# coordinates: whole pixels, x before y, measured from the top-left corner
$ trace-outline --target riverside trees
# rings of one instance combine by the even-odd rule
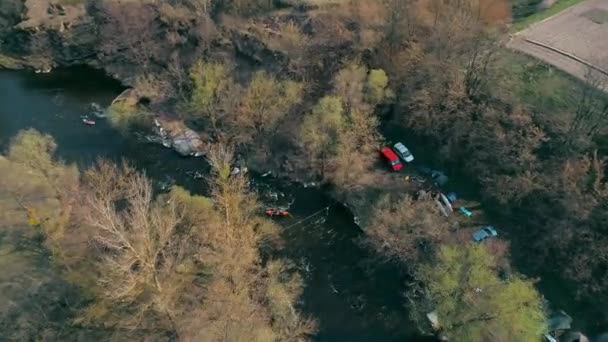
[[[575,99],[562,101],[553,107],[541,101],[531,101],[521,94],[528,91],[527,84],[537,79],[536,75],[526,74],[514,84],[514,60],[501,46],[504,18],[508,17],[504,3],[487,1],[421,1],[417,2],[393,1],[390,8],[403,9],[391,12],[374,61],[387,71],[397,96],[393,125],[403,125],[432,143],[442,163],[461,172],[478,184],[486,203],[510,224],[515,245],[521,246],[516,252],[527,265],[545,269],[548,261],[557,265],[561,276],[577,282],[579,294],[591,297],[605,292],[598,284],[606,279],[606,232],[601,223],[605,219],[606,207],[600,203],[605,197],[603,188],[606,181],[603,163],[606,152],[606,96],[594,88],[603,85],[592,78],[586,85],[568,81],[563,97],[567,99],[570,93],[576,94]],[[547,79],[547,83],[535,84],[535,88],[551,87],[555,79]],[[553,77],[559,71],[547,70]],[[534,64],[536,68],[547,68]]]
[[[19,218],[25,218],[28,225],[39,227],[47,237],[48,247],[60,258],[64,258],[68,253],[64,253],[57,245],[65,236],[67,227],[75,205],[75,195],[78,190],[78,169],[73,165],[67,165],[53,159],[53,155],[57,146],[51,136],[42,134],[35,130],[31,129],[19,132],[12,140],[6,157],[3,162],[4,176],[1,182],[2,192],[5,197],[7,207],[3,211],[7,216],[8,222],[20,222]]]
[[[416,303],[414,315],[424,316],[430,312],[436,313],[441,331],[449,340],[464,341],[536,341],[545,327],[545,317],[542,299],[531,282],[517,275],[510,275],[505,278],[498,277],[496,259],[481,245],[469,245],[463,246],[442,246],[438,252],[435,260],[425,264],[416,272],[417,277],[424,285],[423,294],[409,298]]]
[[[311,173],[335,185],[341,190],[353,190],[370,182],[371,170],[380,139],[378,129],[379,121],[373,113],[374,107],[392,95],[384,70],[370,70],[353,62],[340,71],[333,80],[333,94],[322,97],[305,118],[296,139],[300,149],[300,157],[298,161],[303,169],[307,170],[309,177]]]
[[[10,220],[39,227],[49,242],[49,248],[60,257],[55,259],[67,280],[78,286],[88,299],[88,304],[76,320],[79,324],[106,329],[135,338],[170,338],[182,340],[302,340],[315,331],[315,323],[298,312],[296,302],[302,290],[302,281],[285,260],[260,255],[261,246],[275,246],[276,230],[271,222],[256,216],[258,205],[255,196],[247,190],[247,180],[242,175],[230,176],[232,151],[224,147],[214,147],[209,156],[215,171],[210,180],[212,189],[210,198],[193,195],[178,187],[167,194],[155,195],[147,177],[128,165],[118,165],[102,161],[84,173],[79,183],[77,174],[66,202],[54,186],[70,169],[52,158],[54,141],[32,130],[20,133],[9,150],[9,156],[32,157],[27,159],[0,159],[0,167],[6,172],[0,187],[10,198],[3,199],[3,225]],[[25,170],[19,179],[19,172],[8,172],[16,168]],[[47,171],[36,170],[38,163]]]
[[[373,211],[373,216],[366,231],[366,242],[380,255],[394,262],[406,264],[417,264],[424,261],[424,256],[432,256],[432,250],[438,247],[441,243],[445,243],[450,234],[448,221],[441,214],[436,204],[430,200],[415,200],[409,196],[396,200],[386,196],[377,203]]]
[[[434,200],[421,198],[417,200],[407,197],[397,200],[385,197],[376,204],[372,218],[366,228],[365,242],[383,258],[400,266],[412,276],[412,281],[405,292],[413,319],[422,331],[431,331],[427,314],[437,315],[438,321],[434,329],[450,340],[465,341],[513,341],[536,341],[544,328],[545,316],[542,297],[535,288],[533,282],[510,272],[503,250],[504,245],[496,240],[498,250],[491,250],[489,244],[473,244],[468,233],[463,241],[458,231],[458,225],[441,215]]]
[[[252,338],[261,340],[291,338],[297,339],[304,338],[314,331],[314,323],[301,316],[294,307],[301,285],[300,279],[284,266],[281,260],[262,262],[258,248],[272,230],[272,224],[256,217],[257,202],[254,196],[249,193],[243,176],[230,176],[229,169],[233,157],[230,151],[217,146],[209,155],[215,171],[212,181],[212,197],[208,199],[190,194],[179,188],[155,199],[148,179],[129,167],[118,167],[103,163],[85,174],[87,213],[84,220],[85,228],[91,232],[92,252],[95,283],[93,302],[84,317],[89,323],[105,322],[144,332],[163,335],[168,334],[184,340],[196,339],[211,340]],[[115,207],[118,200],[123,202],[120,208]]]
[[[292,109],[302,101],[303,91],[303,83],[290,80],[281,80],[263,70],[255,73],[249,83],[244,87],[237,84],[233,79],[228,67],[223,64],[199,61],[190,69],[190,77],[193,83],[189,107],[192,117],[202,119],[213,134],[224,136],[226,140],[236,144],[246,144],[254,147],[254,151],[266,159],[269,151],[272,147],[272,139],[277,133],[277,128],[281,125]]]
[[[602,151],[594,155],[595,141],[605,135],[606,108],[602,97],[584,87],[572,120],[554,124],[555,114],[508,98],[513,89],[498,88],[500,75],[495,63],[499,55],[501,24],[508,16],[507,2],[491,0],[429,1],[280,1],[281,5],[311,5],[310,10],[282,11],[266,17],[263,12],[272,10],[274,3],[266,1],[213,1],[184,0],[165,2],[158,9],[153,2],[133,1],[123,7],[116,0],[99,13],[112,18],[100,21],[101,36],[108,44],[100,44],[102,52],[155,73],[169,72],[184,94],[190,118],[216,135],[241,144],[242,149],[269,156],[280,165],[290,161],[305,176],[333,184],[338,191],[356,190],[377,180],[371,172],[378,144],[376,105],[390,98],[395,122],[430,140],[440,161],[460,171],[479,185],[488,204],[498,203],[506,219],[526,218],[512,225],[525,235],[526,247],[542,265],[541,257],[559,260],[563,274],[580,282],[585,293],[605,293],[606,263],[605,201]],[[378,222],[369,234],[384,234],[382,243],[374,248],[391,258],[418,257],[416,240],[439,241],[434,228],[425,231],[415,225],[427,218],[409,212],[402,214],[412,222]],[[230,50],[244,42],[231,35],[243,33],[254,47],[245,73],[237,74],[211,50],[232,39]],[[277,60],[269,59],[272,65],[260,65],[260,52],[270,52]],[[280,66],[283,58],[296,59],[298,68]],[[167,63],[167,50],[174,50],[180,58]],[[139,78],[139,85],[155,83],[156,77]],[[564,152],[562,132],[566,138],[566,145],[584,146]],[[221,12],[251,16],[246,22]],[[411,235],[404,239],[398,233],[406,230]],[[258,69],[282,70],[277,74]],[[387,205],[386,212],[400,211]],[[424,211],[424,205],[409,204]],[[395,89],[397,96],[392,98],[390,88]],[[408,252],[394,252],[396,246]]]

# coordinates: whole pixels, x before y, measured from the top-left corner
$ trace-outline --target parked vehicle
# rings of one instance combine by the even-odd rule
[[[440,193],[439,196],[441,200],[441,201],[445,207],[449,212],[453,212],[453,208],[450,201],[448,197],[442,193]]]
[[[400,142],[397,142],[393,147],[393,149],[398,156],[404,161],[409,163],[413,161],[414,159],[413,155],[411,153],[407,147]]]
[[[96,124],[94,120],[92,120],[86,116],[82,116],[81,118],[83,123],[85,123],[87,125],[91,126]]]
[[[484,226],[479,230],[473,233],[473,238],[476,242],[480,242],[484,240],[492,237],[496,237],[498,235],[496,229],[492,226]]]
[[[575,341],[581,342],[589,340],[585,336],[577,332],[571,330],[573,319],[565,312],[561,310],[549,313],[547,321],[547,332],[543,336],[543,342],[570,342]]]
[[[449,192],[447,195],[448,200],[452,203],[454,203],[457,199],[458,198],[456,193],[454,192]]]
[[[548,333],[545,333],[543,336],[543,342],[558,342],[558,340],[557,340],[552,336]]]
[[[449,215],[449,212],[447,208],[443,205],[443,203],[438,200],[435,200],[436,203],[441,213],[446,217],[450,216]]]
[[[382,155],[389,163],[393,171],[397,171],[401,170],[403,166],[399,160],[398,156],[388,147],[384,147],[380,151]]]
[[[436,185],[439,186],[444,186],[448,181],[448,177],[443,172],[436,170],[432,170],[431,173],[431,177]]]
[[[472,212],[466,208],[464,207],[460,207],[459,209],[465,216],[470,217],[472,216]]]

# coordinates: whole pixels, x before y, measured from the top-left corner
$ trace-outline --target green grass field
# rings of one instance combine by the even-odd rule
[[[538,22],[555,15],[564,10],[568,8],[584,1],[585,0],[557,0],[557,2],[551,7],[545,10],[540,11],[521,19],[514,22],[512,28],[511,27],[512,32],[517,32],[521,31],[525,29],[532,24]]]
[[[526,55],[508,50],[503,50],[500,55],[498,66],[501,70],[502,79],[497,80],[497,88],[505,98],[514,98],[516,102],[521,103],[535,112],[566,118],[573,113],[576,100],[576,96],[579,92],[581,84],[579,80],[541,61]]]

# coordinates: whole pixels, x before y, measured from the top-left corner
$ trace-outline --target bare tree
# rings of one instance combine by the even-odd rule
[[[403,47],[411,38],[414,32],[413,7],[412,1],[406,0],[387,0],[385,4],[388,14],[384,30],[385,42],[391,52],[395,53]]]
[[[168,64],[167,69],[168,74],[172,81],[175,86],[176,92],[182,102],[187,102],[186,90],[189,85],[188,75],[182,64],[182,61],[179,53],[176,50],[171,56]]]
[[[574,117],[569,126],[567,136],[567,144],[572,145],[577,137],[582,136],[588,139],[594,136],[608,125],[608,101],[605,94],[600,91],[607,86],[606,77],[590,67],[588,67],[585,77],[585,82],[580,84]]]
[[[387,259],[405,263],[412,262],[419,262],[422,256],[430,256],[427,249],[436,246],[438,242],[445,241],[450,235],[448,222],[441,214],[434,200],[414,200],[410,197],[406,197],[396,200],[387,196],[383,198],[376,204],[371,222],[366,230],[367,234],[366,241],[374,250]]]
[[[95,271],[95,302],[87,309],[82,321],[95,323],[99,320],[125,328],[142,330],[154,334],[163,334],[168,331],[179,337],[180,326],[177,319],[189,302],[196,299],[195,271],[192,267],[193,263],[192,254],[196,245],[182,233],[191,229],[184,226],[185,208],[172,200],[154,200],[150,180],[127,165],[117,166],[108,162],[102,162],[84,174],[85,193],[83,210],[84,224],[90,232]]]
[[[256,216],[259,207],[255,196],[248,191],[248,182],[243,174],[231,175],[230,168],[233,158],[233,149],[224,145],[214,145],[207,156],[215,172],[211,179],[215,219],[199,233],[205,243],[204,248],[200,250],[200,257],[214,274],[205,288],[205,304],[194,312],[193,319],[188,321],[191,338],[197,340],[223,341],[228,340],[297,340],[304,339],[316,329],[313,322],[300,314],[295,307],[295,302],[301,293],[302,285],[301,279],[286,267],[284,262],[279,260],[262,263],[259,253],[259,247],[269,234],[275,233],[267,221]]]
[[[469,99],[473,101],[479,101],[482,93],[487,87],[494,74],[491,69],[497,59],[497,54],[500,49],[500,43],[494,35],[483,31],[478,37],[474,38],[471,42],[471,47],[469,53],[465,55],[466,63],[465,76],[464,81],[466,93]]]
[[[326,176],[337,188],[338,192],[345,192],[354,191],[362,187],[370,185],[378,181],[378,175],[374,173],[373,168],[380,143],[380,136],[378,132],[378,121],[373,113],[364,111],[357,109],[353,109],[349,114],[344,127],[338,131],[338,135],[336,143],[336,147],[329,159],[329,169]]]
[[[279,80],[274,76],[263,72],[257,72],[244,92],[238,111],[234,115],[234,122],[239,134],[237,136],[241,141],[266,142],[270,136],[274,134],[281,123],[281,120],[288,114],[292,107],[302,102],[303,87],[302,83],[289,80]]]
[[[111,58],[119,56],[133,65],[140,66],[145,69],[156,59],[163,49],[163,44],[155,41],[155,36],[157,32],[156,20],[158,15],[155,7],[148,4],[137,2],[124,2],[113,0],[106,0],[101,4],[101,8],[105,21],[101,26],[101,44],[100,49],[102,53]]]

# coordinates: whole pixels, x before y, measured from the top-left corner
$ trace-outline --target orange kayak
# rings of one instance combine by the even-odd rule
[[[287,210],[279,209],[268,209],[264,212],[268,215],[271,216],[288,216],[290,215],[288,211]]]

